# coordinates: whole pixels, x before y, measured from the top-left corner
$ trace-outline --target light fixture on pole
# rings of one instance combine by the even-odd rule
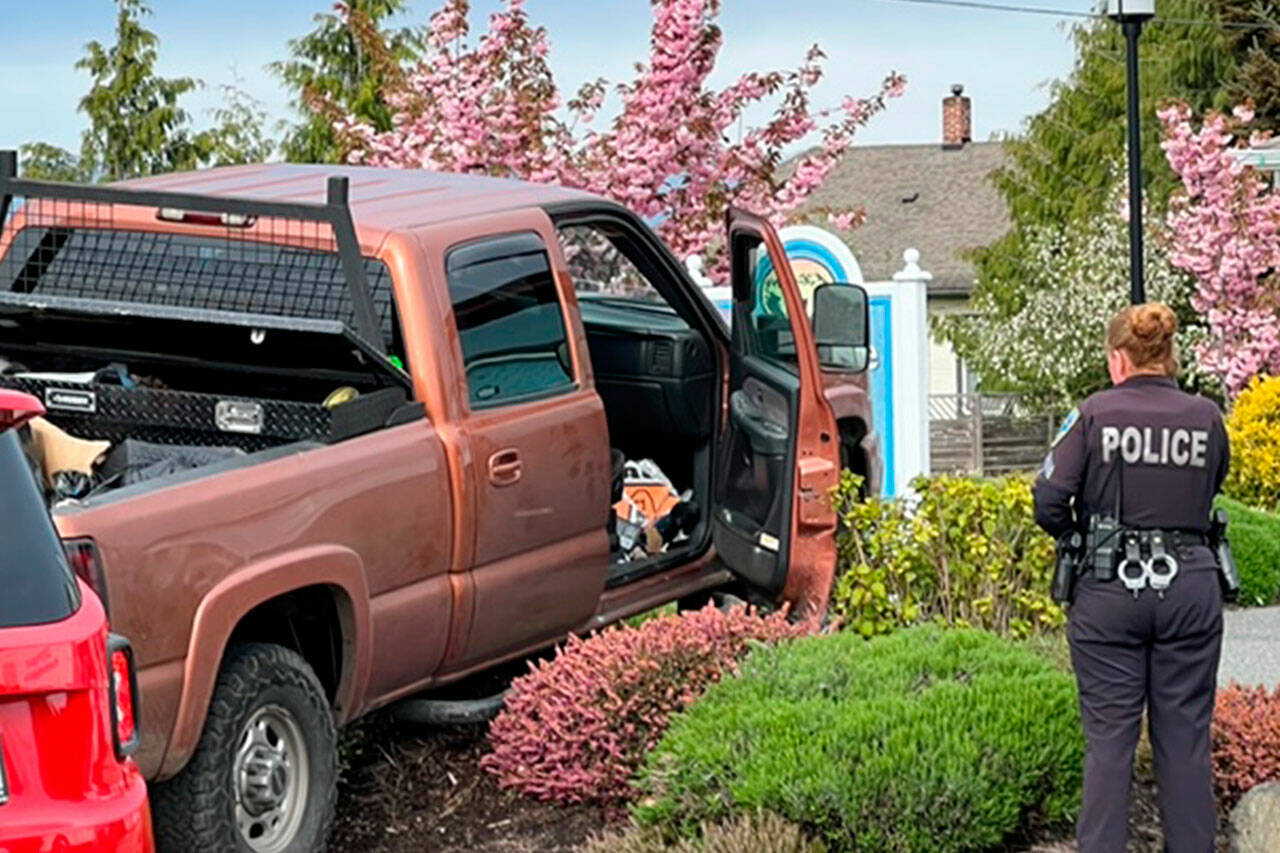
[[[1138,42],[1143,24],[1155,16],[1155,0],[1106,0],[1106,14],[1121,25],[1126,41],[1126,72],[1128,144],[1129,209],[1131,302],[1137,304],[1145,301],[1143,247],[1143,199],[1141,169],[1141,132],[1139,98],[1139,69]]]

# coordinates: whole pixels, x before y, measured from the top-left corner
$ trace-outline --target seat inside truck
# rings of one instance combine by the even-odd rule
[[[660,269],[641,269],[649,263],[633,234],[604,220],[561,226],[560,233],[579,302],[597,390],[603,402],[614,456],[616,488],[625,490],[615,508],[624,535],[615,537],[613,581],[632,577],[699,539],[707,520],[717,370],[714,351],[704,332],[696,328],[662,292],[675,285],[663,286]],[[650,524],[669,515],[660,535],[642,536],[640,549],[629,549],[625,528],[628,513],[637,522],[642,514]]]

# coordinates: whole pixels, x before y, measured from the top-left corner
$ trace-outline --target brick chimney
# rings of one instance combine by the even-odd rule
[[[971,99],[963,95],[964,87],[960,84],[954,84],[951,88],[952,95],[943,99],[942,104],[943,126],[942,141],[944,149],[960,149],[972,140]]]

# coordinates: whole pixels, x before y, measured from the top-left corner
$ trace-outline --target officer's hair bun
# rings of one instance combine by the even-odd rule
[[[1150,303],[1137,306],[1133,309],[1131,324],[1133,335],[1140,340],[1149,343],[1159,343],[1171,339],[1176,329],[1176,317],[1168,306],[1160,303]]]
[[[1108,350],[1123,350],[1129,357],[1135,368],[1140,370],[1159,369],[1172,376],[1177,372],[1177,358],[1174,346],[1174,338],[1177,328],[1177,320],[1172,310],[1164,303],[1146,303],[1128,307],[1114,317],[1108,327],[1106,343]]]

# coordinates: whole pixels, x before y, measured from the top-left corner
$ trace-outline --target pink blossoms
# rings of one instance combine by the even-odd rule
[[[522,0],[508,0],[474,44],[468,43],[468,0],[448,0],[432,17],[425,55],[413,69],[390,69],[384,96],[394,111],[394,127],[386,133],[346,116],[335,123],[354,163],[458,172],[475,172],[578,187],[617,200],[651,221],[678,256],[704,252],[721,237],[725,209],[735,203],[777,220],[798,208],[840,161],[855,131],[904,90],[904,78],[891,73],[872,98],[845,98],[839,108],[812,110],[809,95],[822,76],[822,53],[815,45],[796,71],[746,74],[720,92],[705,86],[723,41],[718,25],[719,0],[650,0],[654,19],[649,57],[632,81],[614,88],[621,104],[608,128],[590,129],[610,89],[602,79],[586,84],[565,104],[546,60],[549,48],[546,29],[531,26]],[[781,99],[767,124],[741,128],[744,110],[773,95]],[[781,170],[784,150],[815,135],[821,141],[791,169]],[[362,42],[377,37],[355,14],[340,6]],[[823,211],[842,228],[857,223],[855,211]],[[387,54],[367,44],[374,56]]]
[[[1158,112],[1164,131],[1163,150],[1186,190],[1172,198],[1167,221],[1175,241],[1170,261],[1196,276],[1197,287],[1191,305],[1208,318],[1210,337],[1197,354],[1206,369],[1221,376],[1232,397],[1258,374],[1280,375],[1280,306],[1277,302],[1277,289],[1280,285],[1280,191],[1267,186],[1263,176],[1237,159],[1243,127],[1253,119],[1251,107],[1237,107],[1231,116],[1210,112],[1198,130],[1192,127],[1190,111],[1184,104],[1176,104]],[[1250,141],[1254,145],[1262,140],[1256,134]]]

